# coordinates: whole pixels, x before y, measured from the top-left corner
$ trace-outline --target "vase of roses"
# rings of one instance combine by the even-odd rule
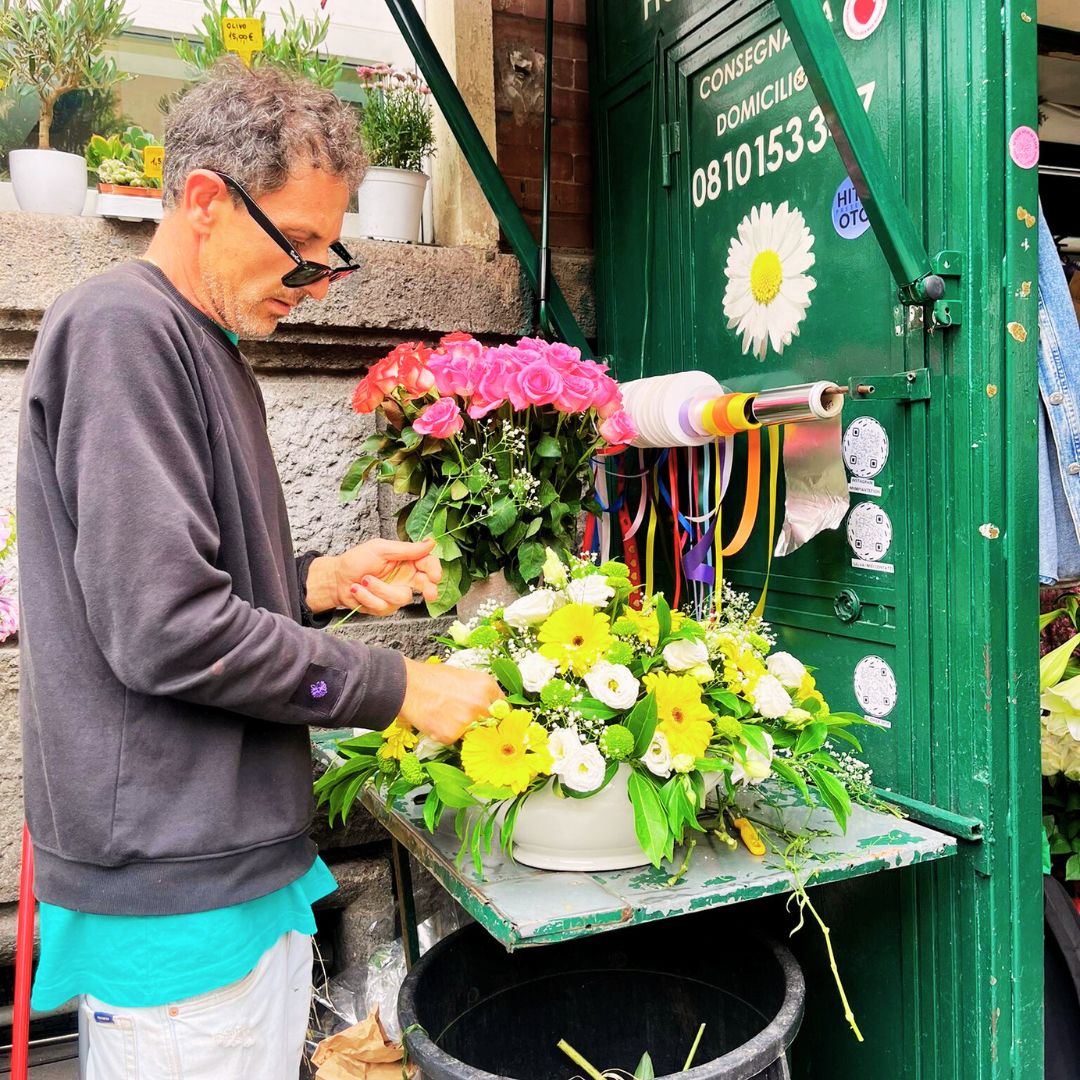
[[[452,746],[439,745],[402,723],[339,744],[344,761],[318,781],[315,791],[334,817],[345,816],[365,783],[373,783],[390,798],[412,795],[422,799],[425,823],[434,831],[448,812],[455,817],[463,857],[471,853],[478,872],[495,839],[520,861],[547,869],[604,870],[671,861],[680,844],[690,853],[698,837],[710,833],[728,844],[737,831],[751,848],[760,843],[735,802],[745,788],[771,779],[794,790],[807,804],[822,803],[844,829],[853,801],[876,803],[866,765],[836,747],[860,748],[851,728],[866,721],[854,714],[831,712],[810,670],[791,654],[774,649],[775,640],[747,597],[724,588],[720,608],[701,621],[669,607],[662,594],[645,598],[639,610],[628,602],[634,590],[624,563],[559,558],[550,550],[545,553],[542,585],[512,603],[450,628],[441,663],[489,672],[507,693]]]
[[[427,606],[433,616],[449,611],[475,583],[501,571],[518,594],[539,579],[547,547],[573,549],[595,454],[625,445],[636,434],[622,407],[620,389],[603,364],[582,358],[577,348],[525,337],[513,345],[485,346],[464,332],[444,336],[436,350],[414,343],[402,344],[372,366],[353,392],[353,408],[361,414],[378,413],[386,429],[364,441],[341,486],[342,499],[353,500],[370,473],[411,499],[398,514],[398,530],[403,539],[434,538],[443,569],[438,598]]]

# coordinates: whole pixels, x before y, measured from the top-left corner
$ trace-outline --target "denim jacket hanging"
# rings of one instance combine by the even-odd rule
[[[1080,580],[1080,327],[1054,242],[1040,207],[1039,218],[1039,379],[1040,395],[1039,426],[1039,508],[1040,520],[1039,577],[1044,586]]]

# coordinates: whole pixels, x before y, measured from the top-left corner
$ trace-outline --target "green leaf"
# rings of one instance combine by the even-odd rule
[[[1040,616],[1039,625],[1040,632],[1044,630],[1048,625],[1062,615],[1066,614],[1065,607],[1061,607],[1052,611],[1045,613]]]
[[[1061,680],[1073,652],[1080,644],[1080,635],[1078,633],[1040,659],[1040,691],[1046,690],[1054,686]]]
[[[633,1080],[655,1080],[655,1071],[650,1054],[644,1053],[633,1074]]]
[[[845,788],[832,774],[822,769],[812,766],[807,768],[808,775],[839,824],[842,831],[846,831],[846,825],[851,809],[851,800]]]
[[[584,696],[581,701],[574,703],[574,709],[582,714],[585,718],[605,720],[613,718],[617,715],[616,710],[610,708],[592,697]]]
[[[618,762],[609,762],[605,770],[604,778],[597,787],[585,792],[576,791],[562,783],[557,778],[554,782],[557,790],[563,797],[579,800],[591,798],[608,786],[618,769]]]
[[[741,735],[748,745],[762,755],[766,757],[770,755],[769,747],[765,738],[765,734],[759,726],[750,724],[744,724],[741,731]]]
[[[795,756],[810,754],[817,750],[824,744],[828,731],[828,725],[821,723],[811,723],[801,733],[795,746],[794,751]]]
[[[435,535],[435,545],[434,552],[443,564],[450,562],[459,558],[462,554],[461,549],[453,537],[446,533]]]
[[[443,805],[440,800],[436,791],[430,791],[424,801],[423,814],[425,823],[430,833],[434,833],[437,827],[440,807]]]
[[[423,496],[413,504],[406,521],[406,532],[410,539],[415,542],[426,538],[430,535],[431,525],[438,507],[440,496],[445,489],[434,484],[429,486]]]
[[[775,774],[783,780],[792,785],[799,791],[805,801],[809,801],[809,790],[804,778],[781,758],[774,758],[772,762],[772,768]]]
[[[544,458],[557,459],[563,457],[563,448],[561,442],[553,436],[549,434],[544,434],[537,442],[534,452],[538,457]]]
[[[671,633],[671,611],[665,597],[661,594],[656,595],[656,609],[659,631],[658,644],[655,652],[659,652],[665,644]]]
[[[499,656],[491,664],[491,673],[505,690],[511,694],[519,696],[524,693],[524,685],[522,676],[517,664],[507,656]]]
[[[851,745],[857,753],[862,753],[862,746],[860,741],[854,736],[843,728],[834,726],[830,726],[829,733],[829,738],[837,738]]]
[[[488,477],[485,473],[474,467],[466,477],[465,482],[468,489],[471,494],[479,494],[489,485],[490,481]]]
[[[666,813],[654,784],[635,769],[628,779],[628,790],[635,817],[635,833],[641,847],[654,866],[659,867],[669,846],[670,834]]]
[[[504,551],[509,552],[515,550],[525,537],[527,525],[519,519],[501,538],[501,545]]]
[[[647,751],[653,739],[657,724],[657,705],[654,691],[651,691],[637,703],[626,719],[625,724],[631,731],[635,738],[633,753],[634,758],[641,758]]]
[[[1065,874],[1067,881],[1071,881],[1080,880],[1080,855],[1074,854],[1067,859]]]
[[[538,494],[539,503],[542,509],[546,508],[556,501],[558,497],[557,491],[549,479],[542,479]]]
[[[538,578],[542,570],[546,555],[544,545],[535,541],[529,541],[522,544],[518,551],[518,566],[524,580],[528,582]]]
[[[363,482],[377,459],[372,456],[366,456],[358,459],[352,463],[342,480],[339,491],[342,501],[346,502],[355,499]]]
[[[418,446],[423,441],[424,436],[417,432],[410,426],[406,426],[400,433],[399,437],[402,444],[406,450],[410,450]]]
[[[437,617],[445,613],[456,604],[463,594],[461,586],[464,564],[464,560],[459,558],[442,564],[443,576],[439,584],[436,599],[427,603],[427,609],[430,616]]]
[[[543,522],[542,518],[538,517],[531,520],[528,524],[525,534],[525,539],[534,536],[541,529]]]
[[[518,520],[518,510],[516,504],[511,498],[504,496],[495,502],[486,516],[484,523],[489,532],[494,536],[500,536],[504,533]]]
[[[463,771],[446,763],[428,762],[426,767],[439,799],[449,806],[461,809],[476,805],[477,801],[469,791],[472,783]]]
[[[384,740],[380,731],[372,731],[360,736],[353,737],[337,743],[338,750],[368,750],[373,752],[380,748]]]
[[[450,499],[456,502],[462,501],[468,496],[469,492],[468,487],[464,483],[459,480],[455,480],[450,487]]]
[[[498,802],[507,801],[514,798],[515,794],[512,789],[488,784],[477,784],[472,785],[469,790],[476,798],[485,802]]]

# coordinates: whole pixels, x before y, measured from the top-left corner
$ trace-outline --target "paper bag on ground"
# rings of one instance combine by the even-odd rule
[[[315,1050],[312,1061],[318,1068],[315,1080],[402,1080],[402,1047],[388,1039],[379,1018],[379,1011],[377,1007],[364,1020],[322,1041]],[[415,1070],[409,1067],[408,1076],[415,1076]]]

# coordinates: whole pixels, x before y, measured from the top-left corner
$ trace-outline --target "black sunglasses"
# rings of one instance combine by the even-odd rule
[[[349,276],[360,268],[340,241],[330,244],[330,249],[347,264],[336,268],[304,259],[284,235],[265,214],[254,200],[238,182],[225,173],[211,169],[225,184],[239,195],[251,217],[276,244],[296,263],[296,267],[281,278],[282,284],[289,288],[302,288],[327,278],[331,283]]]

